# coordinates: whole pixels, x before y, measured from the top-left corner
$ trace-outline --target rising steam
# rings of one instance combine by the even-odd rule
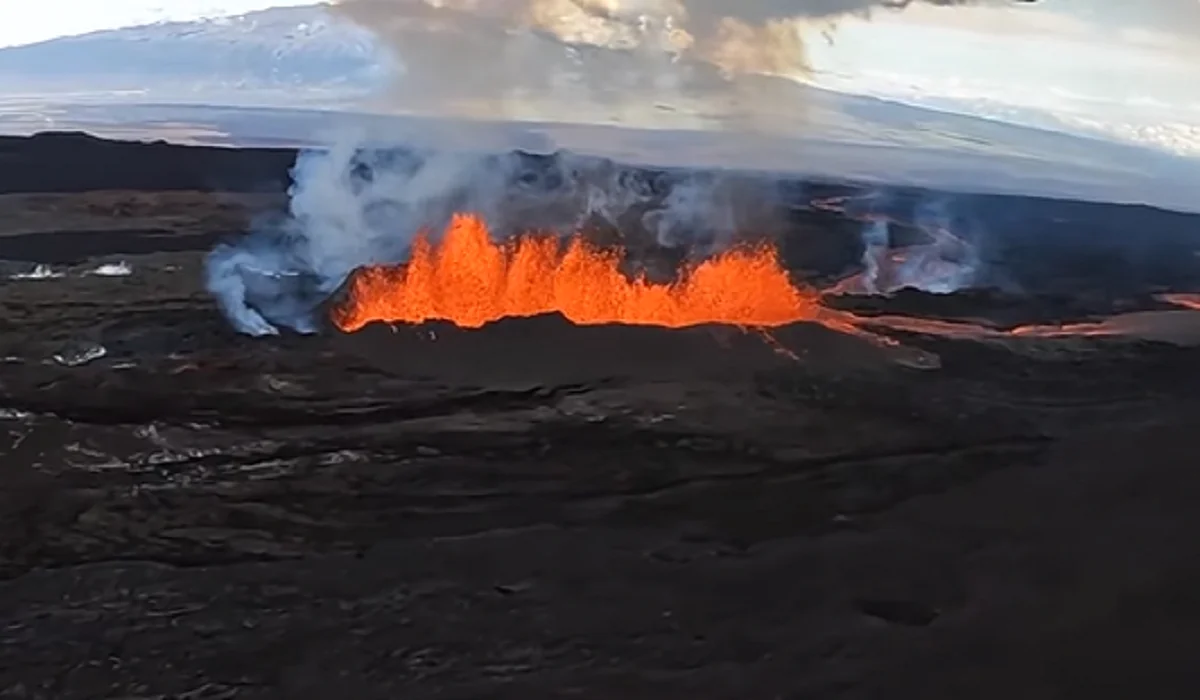
[[[762,117],[748,118],[742,114],[776,113],[793,127],[805,117],[795,81],[808,75],[805,39],[817,33],[829,36],[837,17],[906,8],[911,0],[539,0],[337,0],[331,11],[368,29],[391,54],[396,68],[391,92],[380,99],[386,109],[446,113],[472,117],[570,121],[574,110],[589,116],[584,120],[611,119],[625,122],[662,118],[655,105],[667,105],[685,113],[702,113],[735,128],[760,128]],[[925,0],[928,4],[955,5],[1016,2],[1012,0]]]
[[[524,230],[552,231],[565,235],[584,229],[637,230],[650,244],[684,249],[695,258],[726,248],[739,231],[762,229],[754,219],[771,210],[775,191],[751,186],[743,177],[714,174],[652,174],[603,160],[563,154],[539,156],[517,152],[483,155],[434,150],[360,147],[354,139],[329,150],[302,153],[293,169],[288,221],[262,225],[240,240],[219,246],[207,259],[207,284],[225,315],[239,332],[256,336],[277,334],[280,326],[308,334],[318,329],[317,308],[360,265],[403,262],[417,233],[442,231],[456,212],[470,211],[483,217],[496,237],[507,237]]]
[[[976,285],[984,275],[983,246],[987,239],[986,232],[972,213],[970,206],[962,207],[957,199],[947,195],[923,196],[916,199],[899,198],[885,190],[879,190],[862,197],[843,197],[812,201],[812,205],[819,209],[838,212],[848,218],[862,222],[860,237],[862,271],[841,281],[826,293],[833,294],[888,295],[903,289],[915,289],[934,294],[948,294]],[[988,280],[989,285],[1002,282],[1001,278]]]
[[[287,221],[264,223],[240,240],[219,246],[207,259],[207,284],[225,315],[239,332],[257,336],[276,334],[282,326],[307,334],[319,328],[317,308],[361,265],[403,262],[418,231],[441,232],[455,212],[469,211],[481,215],[494,235],[503,238],[524,227],[569,234],[587,226],[639,232],[644,238],[700,258],[725,248],[738,232],[763,233],[773,223],[775,190],[730,174],[677,174],[662,177],[602,160],[569,155],[533,156],[514,151],[487,155],[418,148],[378,148],[355,136],[327,150],[301,153],[293,169]],[[408,108],[427,99],[438,105],[475,100],[492,119],[510,116],[506,105],[540,91],[560,99],[582,84],[585,96],[603,102],[633,89],[637,99],[692,90],[746,75],[787,76],[803,69],[804,51],[796,23],[908,5],[908,0],[745,0],[729,4],[715,0],[342,0],[334,10],[370,28],[395,51],[402,75],[394,96]],[[886,239],[887,229],[868,233],[865,265],[879,267],[873,240]],[[788,119],[800,119],[799,109],[770,91],[754,93],[768,102],[786,105]],[[936,260],[955,259],[949,237],[937,249]],[[896,268],[906,275],[929,275],[930,264]],[[406,143],[403,133],[381,139],[384,144]],[[938,286],[959,285],[964,281],[949,274]],[[480,30],[468,39],[456,34],[465,27]],[[967,4],[966,0],[928,0],[937,4]]]
[[[920,203],[915,214],[915,226],[929,238],[927,242],[906,246],[896,246],[892,234],[893,223],[886,218],[875,218],[864,226],[861,288],[849,290],[867,294],[888,294],[907,288],[938,294],[950,294],[974,283],[981,264],[978,241],[964,235],[961,227],[953,227],[949,201],[936,199]],[[975,233],[968,227],[965,233]]]

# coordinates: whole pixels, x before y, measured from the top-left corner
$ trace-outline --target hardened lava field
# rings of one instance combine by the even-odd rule
[[[1193,469],[1198,387],[1192,297],[1185,285],[1105,271],[1107,287],[1068,266],[1019,270],[1024,291],[897,292],[890,296],[822,294],[858,270],[860,222],[844,212],[797,206],[790,223],[803,248],[783,238],[766,267],[746,248],[733,282],[705,282],[703,261],[676,287],[615,274],[610,264],[563,240],[553,256],[533,239],[504,251],[468,217],[402,267],[362,272],[326,307],[347,329],[253,339],[233,332],[202,284],[204,255],[265,211],[281,210],[292,153],[135,146],[44,136],[0,141],[1,154],[41,189],[0,193],[0,390],[0,695],[33,698],[537,698],[950,698],[1077,697],[1115,688],[1120,696],[1188,697],[1200,684],[1189,649],[1200,603],[1200,567],[1188,543],[1200,536],[1200,473]],[[1116,229],[1140,222],[1140,231],[1195,230],[1195,219],[1151,210],[1051,202],[979,200],[978,209],[1028,210],[1022,231],[1058,220],[1091,240],[1121,240]],[[211,185],[254,170],[256,186],[213,193]],[[439,289],[436,306],[421,306],[417,290]],[[1032,239],[1011,239],[1007,254],[1019,257]],[[823,313],[852,321],[846,329],[821,323]],[[446,264],[461,252],[473,265]]]

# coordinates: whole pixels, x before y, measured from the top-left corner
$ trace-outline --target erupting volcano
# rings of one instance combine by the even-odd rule
[[[362,267],[351,277],[345,298],[332,313],[334,324],[343,331],[354,331],[374,321],[420,323],[430,320],[448,320],[461,327],[476,328],[505,317],[524,317],[557,312],[579,325],[618,324],[682,327],[711,323],[769,327],[813,319],[829,313],[819,305],[817,293],[796,288],[779,262],[775,247],[765,244],[734,249],[690,267],[672,284],[654,284],[639,276],[631,279],[620,270],[620,255],[574,236],[563,247],[559,237],[527,235],[502,243],[494,242],[484,221],[475,215],[456,214],[441,240],[435,244],[424,234],[415,239],[409,261],[403,265]]]

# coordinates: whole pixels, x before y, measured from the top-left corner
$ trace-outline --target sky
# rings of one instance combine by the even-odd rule
[[[981,96],[1001,84],[1031,100],[1040,94],[1051,102],[1056,96],[1046,90],[1053,87],[1059,97],[1101,95],[1123,99],[1152,95],[1162,100],[1200,102],[1200,83],[1194,80],[1194,67],[1200,59],[1200,45],[1148,28],[1097,26],[1074,16],[1040,11],[1007,11],[996,8],[965,8],[915,7],[902,14],[880,14],[870,21],[850,20],[842,21],[831,43],[810,35],[807,41],[809,63],[819,71],[847,76],[904,79],[918,79],[966,94],[975,86]]]

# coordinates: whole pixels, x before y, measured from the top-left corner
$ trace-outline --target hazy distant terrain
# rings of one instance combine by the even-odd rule
[[[706,64],[664,65],[635,52],[565,44],[548,34],[507,32],[489,24],[467,21],[433,26],[417,16],[401,28],[405,39],[394,52],[385,50],[368,32],[333,16],[320,6],[268,10],[226,20],[170,23],[102,32],[0,50],[0,133],[83,129],[110,136],[238,145],[318,145],[367,129],[376,139],[438,141],[459,147],[538,150],[569,149],[647,164],[759,169],[963,189],[1151,203],[1192,210],[1200,176],[1194,161],[1108,140],[1065,134],[1054,117],[1026,109],[992,109],[988,119],[956,113],[952,101],[931,100],[931,108],[821,89],[782,78],[748,77],[726,80]]]
[[[29,45],[0,49],[0,93],[69,93],[137,90],[153,95],[181,98],[198,93],[244,91],[278,88],[331,88],[365,90],[378,85],[385,55],[375,46],[369,34],[346,23],[334,22],[321,7],[272,9],[238,18],[193,22],[164,23],[61,38]]]

